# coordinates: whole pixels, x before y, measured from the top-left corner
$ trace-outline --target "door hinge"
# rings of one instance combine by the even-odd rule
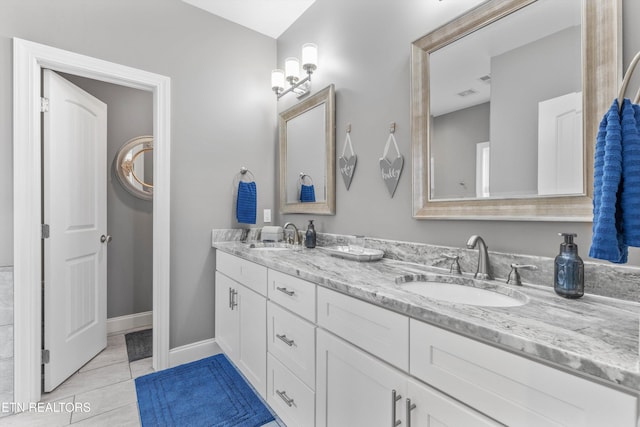
[[[50,351],[47,349],[42,349],[41,352],[41,364],[48,364],[50,361]]]
[[[41,224],[41,239],[46,239],[50,237],[50,229],[48,224]]]
[[[41,112],[48,112],[49,110],[49,99],[44,97],[41,97]]]

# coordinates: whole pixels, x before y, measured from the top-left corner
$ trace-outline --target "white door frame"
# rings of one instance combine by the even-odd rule
[[[14,402],[24,403],[40,401],[41,395],[41,275],[42,271],[40,226],[41,222],[41,119],[40,115],[41,69],[45,68],[129,87],[153,92],[154,177],[153,224],[153,367],[157,370],[169,367],[170,224],[170,79],[164,76],[20,39],[13,38],[13,138],[14,200]]]

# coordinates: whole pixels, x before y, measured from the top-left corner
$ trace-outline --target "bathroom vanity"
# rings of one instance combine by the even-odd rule
[[[368,264],[334,258],[321,250],[294,249],[258,250],[240,242],[216,242],[216,339],[227,355],[288,426],[415,426],[437,425],[491,426],[495,425],[526,426],[637,426],[640,377],[638,362],[638,306],[588,296],[579,301],[568,301],[555,296],[552,290],[526,286],[517,290],[526,295],[526,303],[516,307],[484,307],[436,301],[404,290],[398,277],[434,274],[428,266],[386,259]]]

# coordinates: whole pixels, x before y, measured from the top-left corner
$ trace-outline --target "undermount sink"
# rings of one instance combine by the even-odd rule
[[[528,297],[523,293],[503,285],[466,278],[460,278],[452,276],[446,282],[440,279],[423,276],[404,276],[395,280],[403,290],[432,299],[454,303],[488,307],[512,307],[524,305],[528,302]]]

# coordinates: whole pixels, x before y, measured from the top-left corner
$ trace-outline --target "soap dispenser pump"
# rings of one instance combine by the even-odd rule
[[[560,254],[555,258],[554,267],[554,289],[557,294],[563,297],[572,299],[581,298],[584,294],[584,264],[582,260],[578,255],[578,246],[572,240],[578,235],[574,233],[557,233],[564,237],[564,241],[560,246]]]
[[[313,220],[309,220],[309,222],[307,230],[305,236],[305,246],[308,248],[315,248],[316,246],[316,237],[317,239],[315,228],[313,222]]]

